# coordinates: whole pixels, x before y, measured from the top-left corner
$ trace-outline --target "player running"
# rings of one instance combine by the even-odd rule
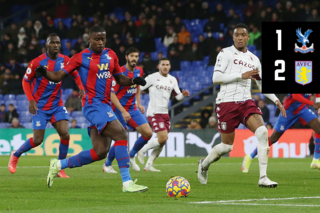
[[[113,84],[111,96],[111,101],[113,104],[113,110],[123,127],[126,128],[127,126],[132,129],[136,129],[141,135],[136,141],[129,154],[130,158],[130,162],[133,169],[140,172],[140,167],[136,164],[135,159],[135,155],[149,140],[152,136],[152,131],[147,121],[142,114],[146,111],[140,103],[140,85],[125,86],[121,86],[115,81],[113,81]],[[123,74],[131,78],[143,76],[143,71],[140,67],[136,66],[139,58],[140,51],[137,48],[131,47],[126,50],[126,65],[122,66],[121,70]],[[112,146],[110,150],[106,161],[103,167],[103,171],[107,173],[117,173],[111,165],[115,157],[115,146]]]
[[[130,163],[127,148],[127,135],[125,130],[114,113],[110,105],[110,96],[112,84],[112,76],[122,86],[130,86],[135,84],[142,85],[147,84],[142,77],[130,78],[122,74],[116,54],[110,48],[105,48],[106,38],[106,31],[100,26],[92,26],[89,31],[89,47],[81,52],[74,55],[66,66],[62,69],[56,72],[49,72],[43,67],[39,67],[35,70],[38,76],[43,76],[47,79],[54,82],[58,82],[76,70],[79,70],[80,77],[85,88],[86,94],[82,99],[83,105],[82,111],[87,120],[91,123],[88,132],[90,133],[93,149],[83,151],[76,155],[66,159],[60,160],[52,158],[50,161],[49,173],[47,177],[47,186],[51,187],[56,174],[62,169],[69,167],[69,168],[80,167],[94,162],[106,158],[112,140],[115,140],[115,154],[121,173],[123,184],[123,192],[140,192],[148,190],[148,187],[135,184],[130,177],[129,169]]]
[[[264,124],[261,111],[255,104],[251,97],[251,80],[255,78],[251,76],[257,76],[257,84],[261,90],[261,69],[261,65],[259,59],[247,49],[247,43],[249,39],[249,28],[244,24],[236,24],[233,36],[234,44],[233,46],[222,49],[218,55],[213,76],[213,84],[221,84],[220,92],[217,95],[215,111],[218,119],[218,128],[221,134],[222,140],[220,144],[216,145],[205,159],[199,159],[198,164],[198,178],[201,184],[207,184],[209,166],[220,159],[220,157],[232,150],[235,136],[235,129],[242,123],[255,134],[258,140],[260,176],[258,183],[259,187],[275,187],[279,184],[268,179],[266,172],[267,168],[269,147],[268,144],[268,132]],[[281,103],[274,94],[264,94],[274,102],[281,111],[282,115],[286,118],[286,113]]]
[[[69,141],[70,137],[69,137],[68,114],[61,98],[61,81],[55,83],[44,78],[35,76],[37,67],[44,66],[50,72],[55,72],[66,66],[70,59],[66,56],[58,53],[61,47],[60,37],[54,33],[47,36],[46,46],[47,52],[32,60],[29,64],[22,82],[23,88],[29,102],[29,111],[32,115],[33,137],[26,140],[26,142],[19,148],[15,151],[12,151],[8,166],[10,172],[15,173],[19,157],[24,153],[42,144],[44,137],[46,125],[50,121],[58,133],[60,137],[59,156],[59,160],[65,159],[68,153]],[[84,89],[82,85],[80,77],[76,70],[72,75],[80,90],[80,96],[84,96]],[[69,178],[62,169],[58,174],[58,177]]]
[[[320,169],[320,164],[319,160],[320,154],[320,122],[315,114],[312,110],[308,108],[308,105],[312,106],[317,109],[320,107],[320,94],[316,94],[316,101],[314,102],[310,100],[311,94],[288,94],[288,98],[285,100],[284,105],[287,114],[286,118],[281,115],[280,114],[276,123],[273,131],[271,135],[268,139],[270,146],[278,141],[285,131],[293,126],[296,121],[299,121],[302,125],[307,125],[312,128],[315,132],[315,146],[314,157],[310,166],[313,169]],[[253,158],[258,154],[257,148],[250,154],[245,156],[241,167],[243,174],[248,172]]]
[[[184,97],[190,96],[189,90],[182,90],[182,94],[179,88],[177,79],[169,74],[168,74],[171,67],[170,62],[168,58],[162,58],[159,62],[159,72],[149,75],[146,78],[147,84],[139,88],[142,90],[149,88],[150,101],[148,107],[147,114],[148,120],[151,125],[153,129],[157,134],[157,138],[150,140],[138,153],[138,158],[141,164],[144,164],[144,155],[149,149],[153,149],[147,163],[144,168],[144,171],[161,172],[152,166],[154,161],[158,156],[161,152],[163,147],[168,139],[168,133],[170,130],[170,118],[168,114],[168,107],[170,96],[173,91],[176,99],[180,101],[184,99]]]

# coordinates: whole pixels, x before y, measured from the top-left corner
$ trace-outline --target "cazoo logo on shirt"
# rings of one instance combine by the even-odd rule
[[[106,72],[101,72],[96,74],[99,79],[107,78],[105,79],[110,78],[112,77],[112,76],[110,72],[108,71]]]

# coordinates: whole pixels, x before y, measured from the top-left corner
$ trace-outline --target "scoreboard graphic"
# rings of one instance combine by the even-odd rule
[[[320,31],[320,22],[262,22],[262,92],[263,93],[320,93]]]

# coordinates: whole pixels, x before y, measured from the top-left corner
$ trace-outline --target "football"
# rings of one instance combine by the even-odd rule
[[[188,197],[190,193],[191,187],[187,179],[184,178],[180,176],[175,176],[168,181],[166,185],[166,191],[168,196],[171,197],[177,198],[184,197]]]

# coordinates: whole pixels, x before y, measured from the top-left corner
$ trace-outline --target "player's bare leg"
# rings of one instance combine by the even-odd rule
[[[268,179],[267,174],[267,168],[269,151],[268,136],[268,132],[264,124],[263,117],[259,114],[252,114],[248,119],[246,123],[246,127],[252,131],[256,136],[258,140],[258,153],[259,164],[260,174],[260,178],[258,183],[259,187],[264,187],[273,188],[277,187],[278,184]]]
[[[59,153],[58,160],[65,159],[67,156],[69,145],[70,136],[69,133],[69,128],[68,121],[66,120],[62,120],[55,122],[53,125],[60,137]],[[57,176],[58,177],[64,178],[68,178],[70,177],[65,174],[64,170],[60,170]]]
[[[159,172],[162,170],[158,170],[153,167],[153,163],[157,157],[158,157],[162,150],[168,138],[168,131],[166,130],[161,131],[157,132],[157,138],[153,138],[155,139],[149,141],[141,150],[141,155],[140,153],[139,157],[144,155],[149,149],[153,149],[145,166],[144,171],[148,171]]]
[[[198,161],[198,178],[201,184],[205,185],[206,183],[207,185],[208,174],[208,170],[210,165],[215,162],[219,160],[223,155],[229,153],[232,149],[235,136],[235,132],[231,132],[233,133],[221,133],[221,139],[222,139],[221,143],[220,143],[213,147],[213,148],[209,154],[205,159],[201,158]]]
[[[15,173],[17,165],[19,158],[21,155],[22,154],[37,146],[41,145],[42,141],[43,142],[45,131],[45,129],[41,129],[37,130],[34,130],[33,133],[33,138],[31,138],[27,139],[25,143],[17,150],[12,151],[8,165],[8,168],[9,170],[12,174]]]
[[[142,135],[142,139],[150,139],[151,138],[153,133],[151,128],[149,124],[147,123],[141,125],[137,127],[136,126],[136,130]],[[131,149],[130,154],[130,162],[133,169],[137,171],[140,171],[140,167],[137,164],[135,160],[135,154],[138,153],[141,148],[142,148],[147,141],[146,140],[143,141],[146,141],[146,142],[142,142],[141,146],[139,147],[135,147],[135,146]],[[135,144],[139,142],[137,140]]]
[[[315,131],[314,136],[315,143],[314,156],[312,162],[310,166],[310,168],[315,169],[320,169],[320,159],[319,161],[320,153],[320,120],[319,122],[318,118],[314,118],[316,119],[311,120],[307,125]]]
[[[248,173],[251,163],[254,158],[258,153],[258,149],[256,147],[255,149],[252,153],[245,156],[243,160],[243,162],[241,168],[243,173]],[[283,134],[285,132],[278,132],[275,130],[274,129],[271,135],[268,140],[269,140],[269,146],[270,146],[278,141]]]

